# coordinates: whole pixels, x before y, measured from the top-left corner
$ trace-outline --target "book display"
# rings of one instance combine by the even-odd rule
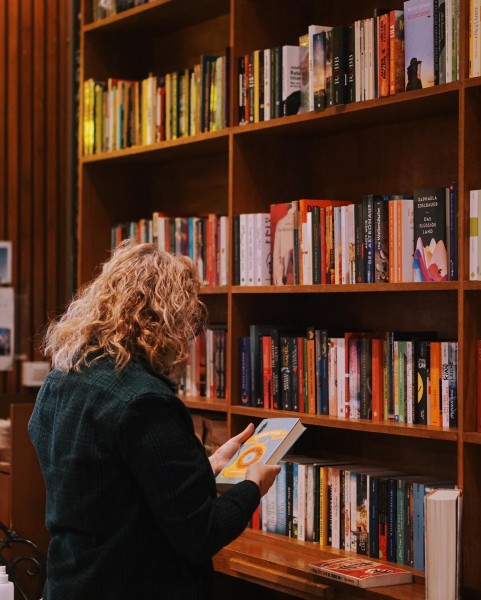
[[[459,487],[463,500],[459,582],[464,593],[481,594],[481,478],[481,435],[477,426],[477,340],[481,339],[479,256],[474,224],[480,209],[470,211],[470,191],[481,190],[481,77],[470,77],[470,62],[481,40],[470,40],[471,20],[480,17],[468,0],[436,2],[389,0],[381,10],[375,0],[332,2],[324,0],[152,0],[109,14],[98,14],[98,2],[82,0],[80,31],[78,285],[90,280],[110,252],[114,226],[131,222],[141,229],[155,215],[164,226],[151,235],[160,244],[176,238],[166,224],[192,224],[192,244],[180,250],[198,260],[206,282],[201,291],[214,331],[222,324],[222,383],[209,383],[207,344],[192,363],[186,405],[193,410],[208,410],[225,418],[229,436],[271,418],[299,419],[306,430],[293,447],[297,460],[285,456],[280,477],[286,494],[265,501],[249,529],[213,559],[220,574],[303,598],[352,598],[363,591],[313,574],[308,565],[346,556],[386,561],[414,574],[411,583],[382,589],[383,598],[425,598],[423,520],[411,518],[433,482]],[[428,3],[437,23],[426,55],[404,11]],[[325,515],[316,523],[303,519],[299,535],[299,509],[310,515]],[[328,492],[309,497],[307,490],[317,485]],[[407,29],[410,55],[407,64],[403,34]],[[285,534],[273,533],[276,514]],[[432,55],[433,77],[423,84]],[[219,223],[207,234],[209,215]],[[299,484],[307,492],[300,506]],[[209,241],[223,237],[219,248]]]

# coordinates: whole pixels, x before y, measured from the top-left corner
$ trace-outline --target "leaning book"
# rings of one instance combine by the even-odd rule
[[[266,464],[277,464],[306,429],[298,418],[269,418],[261,421],[250,438],[244,443],[216,478],[217,490],[222,491],[244,480],[246,472],[249,466],[256,462],[262,462]]]
[[[368,559],[356,558],[337,558],[316,562],[309,565],[311,572],[362,588],[369,588],[401,584],[411,583],[413,579],[412,573],[404,569],[385,563],[376,562]]]

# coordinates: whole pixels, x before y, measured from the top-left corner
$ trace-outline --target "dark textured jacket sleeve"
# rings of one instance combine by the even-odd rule
[[[157,397],[147,396],[127,405],[121,420],[120,434],[120,444],[125,462],[138,482],[156,520],[156,524],[181,556],[194,563],[202,563],[209,559],[224,546],[234,540],[245,528],[260,500],[259,488],[253,482],[245,481],[235,486],[218,498],[215,492],[215,480],[209,461],[201,444],[195,435],[190,415],[181,401],[174,396]]]

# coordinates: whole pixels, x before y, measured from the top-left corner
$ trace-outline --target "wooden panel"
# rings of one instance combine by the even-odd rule
[[[11,474],[12,479],[11,500],[11,524],[18,534],[33,540],[46,552],[49,536],[44,524],[45,516],[45,488],[36,453],[28,435],[27,426],[34,404],[11,404],[12,440],[12,451]]]
[[[11,489],[11,475],[7,473],[0,471],[0,521],[4,523],[8,528],[10,525],[10,521],[11,509],[10,505]]]
[[[68,21],[72,16],[67,3],[56,0],[11,0],[0,5],[0,176],[0,239],[12,240],[13,245],[13,285],[16,295],[22,297],[21,327],[16,328],[21,337],[17,346],[27,360],[39,360],[41,356],[38,346],[38,336],[48,319],[60,310],[67,296],[65,272],[65,257],[70,256],[65,247],[67,224],[64,220],[66,204],[71,201],[67,185],[67,166],[69,158],[67,108],[69,100],[67,86],[70,51],[67,35]],[[17,360],[12,371],[0,374],[0,390],[9,394],[25,391],[21,385],[21,365]],[[7,404],[8,400],[3,396],[0,403]]]

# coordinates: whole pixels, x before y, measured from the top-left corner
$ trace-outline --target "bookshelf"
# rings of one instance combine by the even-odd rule
[[[481,188],[479,161],[481,149],[481,78],[468,79],[468,0],[460,1],[460,81],[389,97],[332,107],[326,110],[240,126],[237,122],[238,79],[236,58],[255,49],[295,43],[311,23],[345,24],[372,14],[377,1],[263,0],[157,0],[93,23],[90,0],[81,1],[80,81],[113,77],[140,79],[150,72],[164,73],[194,65],[200,54],[222,54],[231,47],[229,127],[213,132],[83,157],[79,159],[78,284],[89,280],[110,250],[110,227],[118,222],[148,217],[156,209],[186,215],[214,212],[230,215],[268,211],[270,204],[298,198],[345,198],[359,201],[363,194],[394,189],[396,193],[412,193],[412,189],[459,182],[458,241],[458,281],[427,283],[243,287],[231,285],[203,289],[202,296],[209,309],[211,321],[228,323],[227,364],[227,399],[225,403],[188,399],[189,408],[225,413],[230,434],[238,433],[246,424],[278,413],[239,405],[238,337],[248,334],[250,323],[288,323],[299,328],[313,325],[343,328],[437,331],[440,337],[459,340],[458,429],[454,430],[299,414],[308,431],[300,440],[299,452],[315,455],[328,450],[383,464],[408,472],[456,479],[464,494],[462,584],[467,597],[481,593],[481,573],[478,567],[481,550],[481,483],[477,472],[481,457],[481,434],[476,433],[475,342],[481,335],[481,282],[468,282],[469,189]],[[248,531],[215,558],[217,572],[300,597],[343,597],[343,588],[333,590],[307,572],[308,560],[334,551],[264,533]],[[416,571],[414,585],[369,592],[371,597],[424,598],[423,575]],[[384,4],[393,9],[403,9],[403,2],[392,0]]]

